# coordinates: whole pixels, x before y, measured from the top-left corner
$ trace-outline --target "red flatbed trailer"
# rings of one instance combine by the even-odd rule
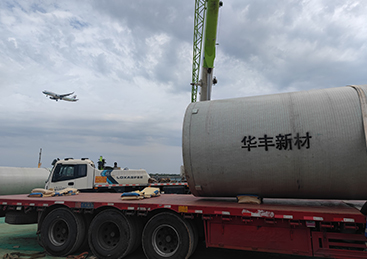
[[[158,197],[140,200],[121,200],[118,193],[81,193],[77,195],[40,198],[31,198],[26,195],[16,195],[0,196],[0,216],[6,215],[6,223],[20,224],[22,217],[37,218],[39,233],[46,251],[54,255],[64,255],[76,251],[87,238],[92,251],[100,257],[113,258],[122,258],[135,249],[142,241],[144,252],[148,258],[187,258],[194,252],[198,239],[205,238],[206,246],[223,248],[236,249],[332,258],[367,258],[365,233],[366,225],[366,217],[356,208],[342,201],[320,200],[264,199],[263,204],[239,204],[235,198],[215,198],[195,197],[191,195],[164,194]],[[69,242],[67,238],[71,238],[74,226],[81,234]],[[363,201],[350,201],[357,206],[363,206]]]

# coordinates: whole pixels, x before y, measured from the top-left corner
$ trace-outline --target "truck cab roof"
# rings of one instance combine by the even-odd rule
[[[70,158],[66,158],[64,159],[58,160],[55,165],[60,164],[88,164],[92,166],[93,167],[95,167],[94,162],[91,160],[87,158],[76,159]]]

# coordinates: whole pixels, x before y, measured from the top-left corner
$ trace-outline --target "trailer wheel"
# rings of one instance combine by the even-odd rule
[[[139,230],[135,227],[136,223],[133,218],[126,217],[119,211],[113,209],[109,209],[99,213],[92,221],[88,233],[88,238],[89,246],[95,256],[101,258],[117,259],[122,258],[132,252],[135,247],[136,249],[136,243],[139,243],[140,237]]]
[[[72,213],[69,209],[65,208],[57,208],[49,213],[45,218],[42,224],[40,232],[41,232],[41,238],[42,244],[45,250],[50,254],[56,256],[65,256],[70,254],[76,251],[80,247],[82,243],[85,238],[85,224],[83,220],[81,215]]]
[[[177,259],[182,258],[187,258],[194,252],[195,240],[195,236],[192,225],[187,221],[172,213],[165,212],[156,215],[151,218],[146,225],[143,231],[142,244],[145,255],[150,259],[154,259],[173,258]]]
[[[142,220],[137,217],[128,217],[133,226],[133,230],[131,232],[134,234],[130,237],[136,241],[132,242],[132,248],[130,252],[131,253],[135,251],[141,244],[141,239],[142,235],[143,227],[144,226]]]
[[[199,233],[198,229],[194,223],[193,220],[188,220],[187,222],[189,223],[193,232],[192,231],[193,235],[193,242],[192,249],[190,255],[191,256],[195,251],[198,244],[199,238]]]

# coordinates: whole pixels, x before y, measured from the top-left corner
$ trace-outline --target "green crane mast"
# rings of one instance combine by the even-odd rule
[[[214,67],[215,51],[217,28],[219,7],[222,6],[222,2],[218,0],[196,0],[195,3],[194,31],[193,48],[192,83],[192,92],[191,101],[196,103],[198,86],[201,86],[200,97],[200,101],[210,100],[211,90],[213,82],[213,71]],[[203,56],[203,66],[201,72],[201,79],[199,80],[201,57]],[[204,51],[202,55],[202,51],[203,35],[204,35]],[[203,33],[205,27],[205,34]]]

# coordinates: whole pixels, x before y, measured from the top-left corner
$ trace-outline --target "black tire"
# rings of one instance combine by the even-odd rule
[[[41,239],[42,245],[46,251],[48,253],[55,256],[66,256],[76,251],[80,247],[82,243],[85,238],[85,224],[81,215],[72,213],[69,209],[65,208],[57,208],[49,213],[45,218],[41,226]]]
[[[85,232],[84,237],[85,237],[81,244],[79,248],[76,252],[78,253],[79,252],[81,253],[86,251],[90,251],[88,241],[88,233],[89,227],[93,218],[92,214],[84,214],[83,216],[83,220],[85,223]]]
[[[95,256],[99,258],[120,259],[129,254],[136,247],[136,243],[139,243],[140,236],[137,230],[136,230],[134,218],[127,218],[119,211],[113,209],[109,209],[99,213],[93,220],[90,225],[88,233],[88,238],[89,246]]]
[[[151,218],[146,225],[143,231],[142,244],[144,252],[147,258],[152,259],[166,259],[173,258],[178,259],[189,258],[194,251],[195,241],[194,232],[191,224],[177,215],[169,212],[165,212],[156,215]]]
[[[141,244],[141,240],[143,228],[143,221],[137,217],[133,217],[135,216],[131,217],[126,218],[131,222],[133,226],[133,230],[132,231],[133,235],[131,235],[132,240],[134,240],[133,244],[132,242],[132,247],[130,252],[128,253],[133,253]]]
[[[199,233],[198,229],[195,224],[193,220],[187,220],[187,221],[190,225],[192,230],[193,236],[193,244],[192,249],[190,255],[191,256],[195,251],[198,244],[199,238]]]

